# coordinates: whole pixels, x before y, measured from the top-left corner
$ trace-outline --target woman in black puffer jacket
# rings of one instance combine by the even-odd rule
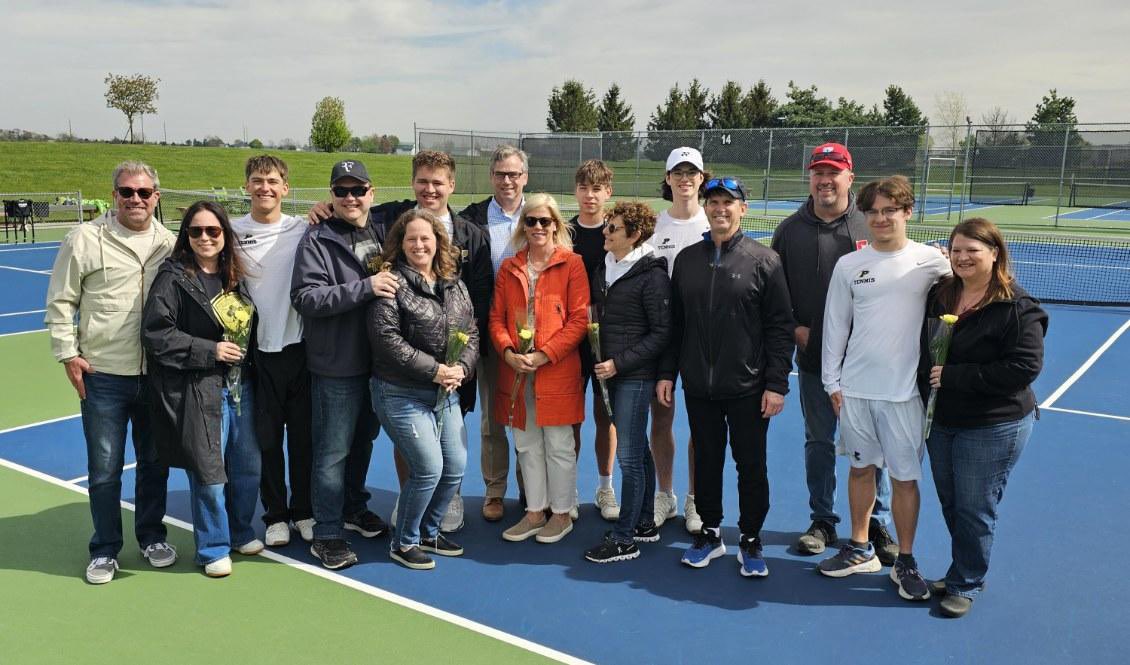
[[[654,519],[655,473],[647,436],[647,421],[658,372],[659,358],[668,344],[670,333],[670,283],[665,259],[654,254],[654,248],[645,243],[654,233],[656,214],[647,205],[636,202],[621,202],[612,207],[604,230],[606,255],[604,263],[597,266],[590,279],[591,299],[599,325],[602,362],[594,364],[594,376],[607,382],[617,436],[617,456],[622,476],[621,505],[618,521],[600,544],[585,553],[587,560],[601,563],[631,559],[640,555],[635,541],[654,542],[660,538]]]
[[[410,471],[399,500],[390,558],[411,569],[429,569],[435,565],[426,552],[446,556],[460,556],[463,549],[440,533],[439,526],[447,506],[461,482],[466,461],[462,416],[456,389],[470,378],[478,356],[478,333],[469,292],[456,273],[455,253],[442,223],[428,211],[412,210],[403,214],[389,231],[384,244],[383,261],[396,274],[400,284],[395,299],[376,298],[369,307],[368,322],[373,374],[371,385],[374,409]],[[448,363],[448,348],[458,334],[464,336],[465,346],[452,363]]]

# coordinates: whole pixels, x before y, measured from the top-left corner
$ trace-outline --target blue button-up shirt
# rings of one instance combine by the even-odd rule
[[[495,275],[499,272],[501,264],[505,259],[514,256],[516,252],[512,244],[511,239],[518,221],[524,200],[519,205],[512,216],[505,213],[493,197],[488,205],[487,218],[492,263]]]

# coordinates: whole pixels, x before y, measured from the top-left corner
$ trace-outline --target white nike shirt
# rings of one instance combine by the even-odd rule
[[[652,238],[648,241],[654,248],[654,255],[666,257],[669,276],[673,273],[675,258],[686,247],[697,243],[703,240],[703,234],[710,231],[709,222],[704,209],[700,207],[699,211],[690,219],[685,220],[673,218],[667,210],[660,212]]]
[[[950,262],[935,248],[909,240],[906,246],[895,252],[881,252],[869,246],[841,257],[834,267],[826,302],[823,331],[822,380],[828,394],[843,390],[843,395],[857,398],[898,402],[909,400],[917,395],[916,374],[919,356],[919,339],[928,291],[941,277],[951,274]]]
[[[231,222],[248,272],[243,281],[259,315],[257,334],[258,349],[273,353],[302,340],[302,323],[290,300],[291,279],[297,246],[308,226],[305,218],[283,215],[279,222],[272,224],[258,223],[247,215]]]

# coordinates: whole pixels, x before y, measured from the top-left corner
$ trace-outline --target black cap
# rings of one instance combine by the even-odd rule
[[[339,180],[347,177],[351,177],[364,183],[370,183],[371,181],[366,168],[362,162],[355,160],[343,160],[334,165],[331,173],[330,184],[333,185]]]

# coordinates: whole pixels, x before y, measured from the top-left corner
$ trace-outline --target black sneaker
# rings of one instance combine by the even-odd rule
[[[962,617],[969,612],[973,603],[972,599],[956,595],[947,595],[940,601],[940,611],[944,616],[952,618],[958,618]]]
[[[602,543],[586,551],[584,555],[586,560],[598,563],[605,563],[630,560],[636,558],[640,555],[639,549],[634,542],[630,543],[621,543],[612,539],[610,532],[606,532]]]
[[[818,554],[824,552],[827,546],[832,546],[837,542],[838,538],[835,527],[832,523],[821,520],[814,520],[807,531],[798,538],[795,545],[796,550],[802,554]]]
[[[898,543],[895,541],[886,528],[877,522],[871,521],[869,525],[868,537],[874,548],[877,556],[880,562],[883,566],[892,566],[897,558],[899,551]]]
[[[434,561],[426,554],[422,550],[420,546],[412,546],[406,551],[400,549],[397,545],[390,552],[390,558],[395,561],[408,568],[416,570],[424,570],[433,569],[435,565]]]
[[[464,553],[463,547],[460,545],[451,541],[441,532],[437,536],[435,540],[421,539],[419,547],[421,550],[443,556],[455,557],[460,556]]]
[[[652,543],[660,541],[660,531],[653,521],[647,521],[639,523],[635,528],[633,538],[635,542],[642,542]]]
[[[891,569],[890,577],[898,587],[900,597],[907,600],[916,601],[928,600],[931,596],[929,585],[921,576],[912,558],[909,564],[897,559]]]
[[[344,519],[344,529],[351,530],[357,532],[362,536],[366,538],[375,538],[388,532],[388,525],[375,513],[369,510],[366,510],[362,512]]]
[[[357,563],[357,556],[350,548],[348,542],[343,539],[315,539],[310,548],[311,554],[321,561],[322,565],[328,569],[335,570],[347,567]]]

